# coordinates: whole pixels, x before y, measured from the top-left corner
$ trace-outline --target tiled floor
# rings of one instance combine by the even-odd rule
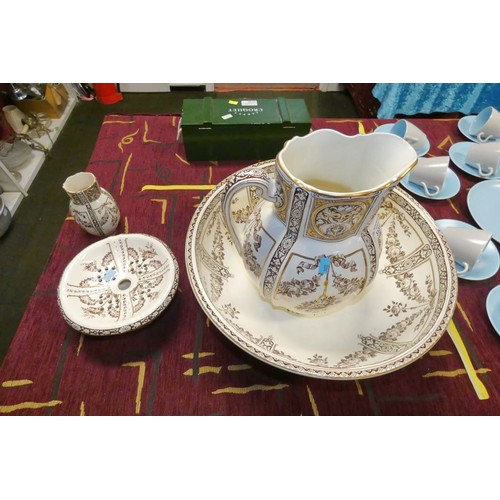
[[[86,169],[103,119],[106,114],[158,114],[181,113],[183,99],[217,94],[192,91],[165,93],[127,93],[122,102],[112,105],[102,105],[95,101],[77,103],[65,126],[30,189],[28,197],[24,199],[14,216],[12,224],[8,231],[0,240],[0,364],[5,355],[26,307],[46,263],[68,210],[68,199],[61,186],[68,175]],[[257,92],[245,92],[245,97],[268,98],[283,95],[290,98],[304,98],[312,117],[352,118],[358,116],[350,96],[344,92],[294,91],[279,92],[261,91]],[[241,92],[224,92],[225,97],[242,97]]]

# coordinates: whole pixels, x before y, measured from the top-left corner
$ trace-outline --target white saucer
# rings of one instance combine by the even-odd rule
[[[226,184],[224,180],[205,197],[193,216],[186,237],[186,269],[194,295],[213,324],[231,341],[245,352],[275,367],[297,374],[329,380],[348,380],[369,378],[395,371],[415,361],[435,345],[444,332],[453,314],[457,295],[457,277],[451,251],[429,213],[409,194],[397,186],[387,198],[378,212],[383,243],[378,273],[368,288],[353,300],[342,304],[330,315],[315,317],[302,317],[274,308],[260,296],[250,280],[222,219],[220,198]],[[243,189],[237,195],[232,211],[237,228],[242,233],[244,222],[241,218],[257,202],[251,189]],[[270,175],[274,175],[274,160],[256,164]]]
[[[435,196],[430,196],[426,194],[423,187],[409,180],[410,174],[407,174],[400,182],[405,188],[414,194],[426,198],[436,200],[441,200],[448,199],[456,195],[460,190],[461,184],[458,176],[450,169],[448,169],[443,185],[439,193]]]
[[[494,176],[486,177],[479,175],[478,169],[467,164],[465,160],[467,155],[468,151],[475,143],[465,141],[463,142],[459,142],[452,145],[449,150],[449,155],[454,164],[463,171],[475,177],[479,178],[483,180],[495,180],[500,179],[500,175]]]
[[[458,127],[460,132],[466,137],[470,140],[476,143],[480,143],[476,136],[471,135],[469,131],[470,131],[470,127],[477,115],[466,116],[461,118],[458,122]],[[500,141],[500,137],[494,141],[487,141],[490,142],[495,142]]]
[[[394,124],[395,123],[387,123],[381,125],[375,129],[374,133],[382,132],[391,133],[391,130]],[[418,156],[423,156],[427,154],[429,152],[430,148],[430,143],[427,138],[426,141],[423,147],[419,149],[415,149],[416,152]]]
[[[500,243],[500,180],[485,180],[474,185],[470,190],[467,197],[467,202],[470,213],[478,225],[483,229],[493,233],[493,238]]]
[[[488,316],[492,325],[498,334],[500,335],[500,284],[490,291],[487,297],[486,304],[486,308]]]
[[[103,239],[90,245],[73,258],[64,271],[58,286],[58,304],[64,318],[72,328],[84,334],[100,336],[116,335],[140,328],[153,321],[165,309],[172,299],[177,289],[179,278],[178,264],[169,247],[157,238],[142,234],[120,234]]]
[[[496,274],[500,266],[500,256],[498,251],[494,242],[490,241],[482,255],[472,269],[466,272],[457,276],[460,278],[476,281],[487,279]],[[477,229],[473,226],[463,221],[452,219],[441,219],[435,221],[437,226],[442,230],[449,227],[463,227]]]

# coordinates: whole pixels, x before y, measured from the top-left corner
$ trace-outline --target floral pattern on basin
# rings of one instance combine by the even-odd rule
[[[186,262],[188,273],[196,298],[213,323],[236,345],[262,361],[291,372],[324,379],[362,379],[395,371],[418,359],[439,340],[452,316],[457,298],[457,278],[451,253],[429,214],[409,195],[397,188],[383,202],[378,212],[383,251],[378,272],[363,293],[348,301],[332,314],[318,317],[303,317],[275,308],[261,297],[248,277],[238,254],[222,221],[220,196],[224,186],[223,181],[204,200],[193,217],[186,240]],[[233,205],[233,215],[236,227],[243,227],[245,213],[249,214],[252,203],[251,188],[242,191]],[[337,256],[327,264],[346,273],[352,265],[352,256]],[[272,175],[273,161],[256,164]],[[325,264],[324,256],[318,256],[318,260],[302,263],[309,266]],[[218,255],[217,265],[207,265],[206,255]],[[283,282],[284,293],[296,293],[293,284]],[[319,273],[313,287],[321,286],[325,275]],[[338,286],[356,286],[342,279]]]
[[[178,266],[174,256],[168,246],[156,238],[140,234],[124,234],[106,238],[87,247],[75,257],[66,268],[61,278],[58,289],[58,303],[65,320],[76,330],[89,335],[113,335],[137,329],[151,322],[163,311],[173,298],[178,284]]]

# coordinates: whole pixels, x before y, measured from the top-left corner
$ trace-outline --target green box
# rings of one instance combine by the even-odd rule
[[[283,147],[285,142],[295,136],[307,135],[311,129],[311,119],[304,99],[290,99],[281,97],[273,99],[235,98],[218,98],[206,97],[202,99],[184,99],[183,104],[181,126],[186,155],[188,161],[209,160],[261,160],[274,158]]]

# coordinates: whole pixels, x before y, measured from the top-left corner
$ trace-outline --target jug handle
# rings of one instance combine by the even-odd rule
[[[228,230],[231,238],[239,254],[242,255],[242,247],[234,228],[231,216],[231,205],[234,195],[242,189],[252,187],[257,188],[257,195],[268,201],[273,202],[276,200],[276,185],[274,180],[265,172],[261,168],[249,167],[238,172],[232,175],[226,182],[225,188],[221,195],[221,207],[223,219]]]

